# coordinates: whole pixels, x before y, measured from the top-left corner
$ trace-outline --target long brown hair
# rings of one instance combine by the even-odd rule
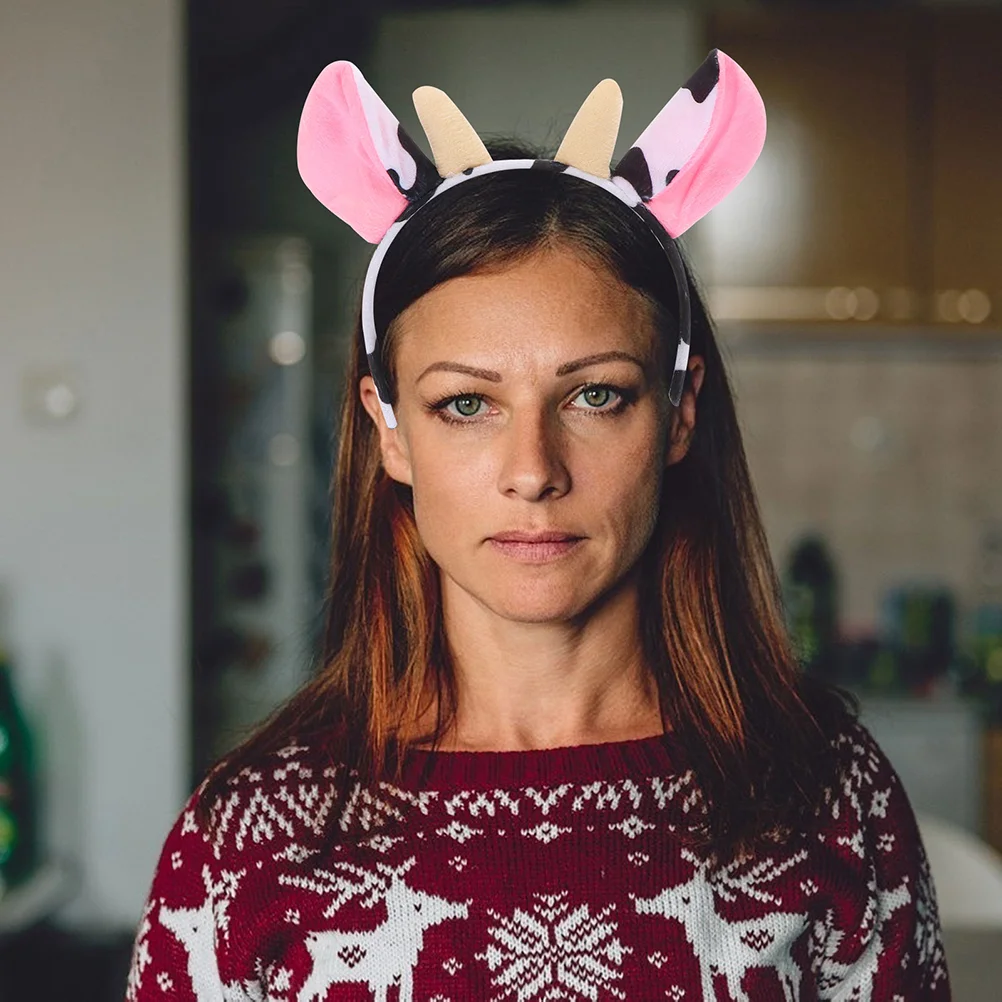
[[[689,832],[692,843],[722,854],[753,849],[760,840],[807,827],[838,774],[832,739],[859,711],[850,695],[801,672],[785,625],[781,594],[746,461],[731,389],[703,298],[688,268],[692,313],[691,353],[706,360],[695,431],[686,457],[665,470],[658,523],[641,560],[641,625],[643,648],[656,676],[663,716],[692,764],[704,805],[704,822]],[[230,776],[291,741],[316,741],[341,769],[342,782],[331,818],[339,818],[349,795],[349,772],[361,784],[398,780],[409,741],[396,735],[405,722],[420,720],[422,702],[434,686],[438,715],[432,738],[436,745],[456,717],[455,677],[442,623],[438,574],[416,530],[411,487],[392,480],[382,467],[377,430],[361,404],[357,386],[368,371],[359,327],[350,345],[332,483],[333,533],[323,646],[316,675],[210,772],[199,804],[204,813]],[[510,171],[468,181],[433,199],[397,237],[382,265],[375,303],[378,348],[396,401],[395,318],[426,291],[449,278],[510,264],[554,242],[589,256],[647,297],[654,307],[659,365],[668,389],[677,339],[677,289],[663,252],[646,226],[607,194],[584,180],[546,171]],[[495,157],[533,157],[535,152],[511,143],[490,148]]]

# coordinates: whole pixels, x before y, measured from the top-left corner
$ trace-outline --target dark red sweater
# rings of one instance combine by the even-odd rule
[[[214,806],[213,824],[204,832],[194,818],[195,792],[167,837],[137,933],[127,991],[129,1001],[392,1002],[679,1000],[949,1000],[950,994],[933,884],[910,803],[892,767],[867,731],[858,725],[836,740],[848,767],[846,784],[827,800],[820,834],[805,835],[751,859],[734,859],[713,867],[680,845],[676,833],[703,809],[692,773],[672,736],[524,752],[439,752],[427,782],[418,780],[431,752],[414,752],[401,785],[355,786],[333,850],[322,852],[338,772],[307,746],[293,744],[237,777]]]

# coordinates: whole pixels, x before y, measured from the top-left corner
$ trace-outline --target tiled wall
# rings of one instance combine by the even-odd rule
[[[840,573],[841,622],[850,629],[876,625],[880,600],[886,588],[915,578],[940,581],[952,587],[963,608],[973,595],[981,530],[987,518],[1002,518],[1002,358],[920,358],[903,353],[885,357],[756,354],[724,348],[747,454],[774,558],[780,571],[798,534],[818,528],[829,541]]]

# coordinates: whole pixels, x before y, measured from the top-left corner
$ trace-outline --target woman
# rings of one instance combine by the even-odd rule
[[[949,988],[931,875],[912,811],[898,777],[841,692],[800,673],[785,630],[778,587],[743,451],[730,389],[707,312],[673,240],[739,180],[761,149],[750,82],[726,56],[715,51],[610,175],[608,167],[620,111],[607,81],[584,106],[552,162],[514,145],[487,150],[443,94],[425,92],[418,102],[436,164],[417,151],[350,63],[327,68],[306,106],[300,137],[300,169],[320,200],[379,246],[370,268],[349,364],[334,485],[335,526],[325,647],[318,675],[204,780],[168,834],[136,938],[127,998],[291,1000],[674,999],[949,999]],[[667,172],[659,135],[684,148]]]

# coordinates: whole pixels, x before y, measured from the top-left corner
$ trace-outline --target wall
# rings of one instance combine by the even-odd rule
[[[962,618],[977,597],[979,545],[984,528],[1002,517],[1002,345],[995,344],[994,353],[912,347],[880,351],[876,346],[782,353],[734,350],[730,366],[746,450],[775,560],[782,563],[800,532],[819,529],[830,544],[841,576],[842,623],[847,632],[865,631],[876,625],[885,589],[912,580],[943,582],[956,592]]]
[[[185,574],[184,183],[181,0],[138,3],[128,0],[38,0],[0,5],[0,349],[0,454],[4,461],[0,495],[0,585],[4,593],[6,628],[28,713],[36,725],[46,785],[43,813],[45,843],[50,851],[78,858],[83,867],[81,892],[61,916],[69,924],[134,926],[164,837],[187,793],[187,647],[183,589]],[[63,378],[79,393],[79,410],[64,422],[44,423],[36,406],[45,383]]]
[[[683,5],[631,1],[613,4],[596,0],[572,5],[517,5],[498,10],[478,9],[395,14],[383,20],[367,75],[404,127],[419,143],[428,148],[410,98],[413,89],[427,83],[447,91],[481,135],[512,134],[555,148],[583,100],[600,79],[614,77],[625,95],[617,155],[622,156],[658,111],[705,58],[696,17]]]

